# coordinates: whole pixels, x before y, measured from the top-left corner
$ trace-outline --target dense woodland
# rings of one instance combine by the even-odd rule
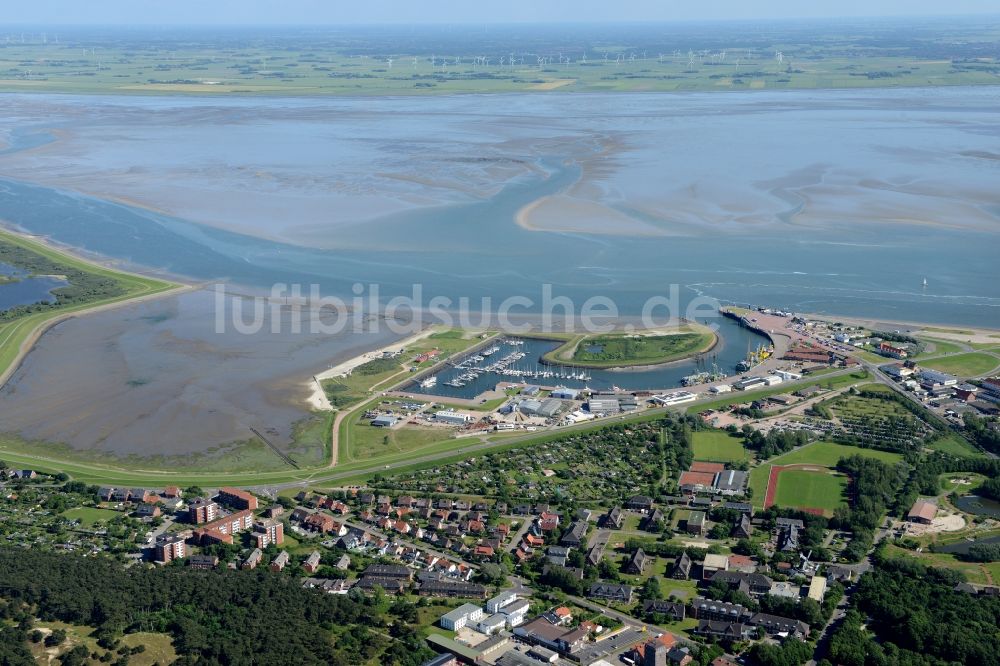
[[[1000,431],[989,426],[996,425],[995,420],[992,420],[980,417],[970,412],[966,412],[963,416],[964,422],[966,429],[972,436],[976,443],[986,450],[1000,455]]]
[[[352,666],[365,663],[415,665],[434,655],[407,624],[415,620],[416,608],[408,602],[391,602],[382,595],[328,595],[301,588],[296,581],[264,571],[192,571],[176,565],[157,569],[136,566],[126,569],[112,560],[0,547],[0,610],[0,614],[30,628],[30,614],[47,621],[55,620],[95,627],[101,648],[113,649],[123,635],[141,630],[171,634],[181,664],[243,664],[256,663],[315,664]],[[18,664],[16,645],[4,647],[2,663]]]
[[[875,532],[881,524],[889,509],[895,507],[897,498],[909,478],[908,469],[904,463],[890,464],[862,456],[852,456],[840,460],[836,468],[850,477],[851,481],[848,491],[849,505],[836,510],[830,525],[851,531],[853,538],[841,555],[850,562],[858,562],[866,555],[874,540]]]
[[[853,600],[857,610],[852,610],[832,638],[830,645],[830,661],[845,666],[940,666],[957,663],[984,666],[1000,666],[1000,598],[989,596],[975,596],[952,590],[962,576],[954,571],[931,568],[910,560],[877,558],[877,568],[861,579]]]
[[[16,306],[0,312],[0,321],[8,321],[28,314],[92,302],[120,296],[126,293],[125,287],[116,279],[82,270],[68,264],[59,263],[25,248],[0,239],[0,262],[17,267],[33,275],[56,275],[65,276],[68,284],[52,291],[55,301]]]

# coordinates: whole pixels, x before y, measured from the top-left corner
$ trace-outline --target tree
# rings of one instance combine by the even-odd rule
[[[639,596],[643,601],[656,600],[660,600],[664,598],[662,588],[658,576],[652,576],[645,581],[640,590]]]
[[[59,628],[51,632],[44,640],[44,645],[47,647],[55,647],[61,645],[66,639],[66,630]]]

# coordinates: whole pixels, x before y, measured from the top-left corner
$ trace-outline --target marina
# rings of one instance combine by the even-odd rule
[[[744,349],[766,348],[769,342],[765,337],[726,317],[710,322],[718,325],[719,344],[708,353],[689,359],[643,369],[600,369],[569,367],[541,363],[542,356],[561,345],[560,341],[529,337],[505,337],[485,350],[474,351],[443,366],[436,374],[419,378],[404,388],[405,392],[453,398],[471,399],[496,387],[500,383],[537,384],[578,389],[646,391],[692,385],[722,379],[737,371],[737,366],[745,361]]]

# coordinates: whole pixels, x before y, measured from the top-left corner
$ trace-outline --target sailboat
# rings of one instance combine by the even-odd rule
[[[928,282],[926,278],[927,277],[923,278],[922,284],[923,288],[926,288],[928,286]]]

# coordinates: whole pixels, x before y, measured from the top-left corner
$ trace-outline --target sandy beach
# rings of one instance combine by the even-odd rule
[[[397,342],[357,355],[339,363],[315,375],[306,382],[306,386],[310,392],[307,401],[311,408],[324,411],[330,411],[334,408],[329,402],[322,387],[322,381],[332,378],[348,376],[357,367],[367,362],[381,357],[387,352],[395,352],[408,347],[432,334],[438,329],[432,326]]]

